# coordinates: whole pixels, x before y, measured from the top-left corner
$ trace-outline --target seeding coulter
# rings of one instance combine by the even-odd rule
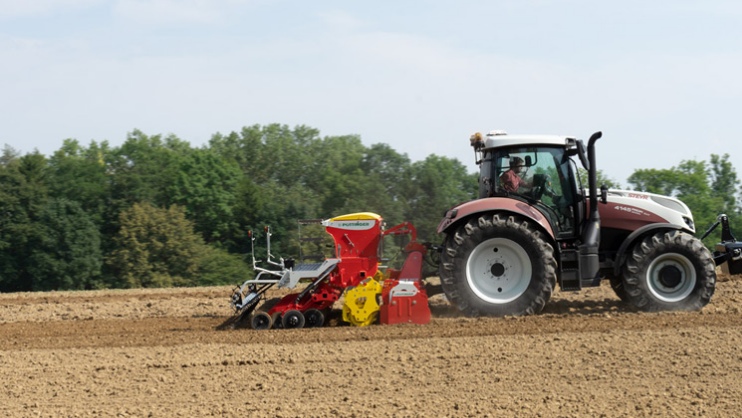
[[[334,242],[334,256],[315,263],[297,263],[292,259],[275,258],[270,251],[270,228],[265,227],[267,258],[262,262],[255,259],[253,246],[253,266],[257,274],[255,278],[246,281],[234,291],[230,302],[236,311],[234,323],[248,321],[253,329],[319,327],[323,325],[334,304],[343,298],[342,317],[344,321],[356,326],[370,325],[378,320],[382,323],[389,324],[406,322],[422,324],[429,322],[430,316],[426,292],[422,280],[422,270],[424,257],[430,246],[418,242],[414,226],[406,222],[385,230],[382,217],[374,213],[364,212],[335,217],[320,222]],[[409,235],[409,241],[402,251],[406,258],[401,269],[380,268],[382,239],[389,235]],[[299,290],[276,299],[267,300],[266,293],[271,287],[294,289],[301,284],[305,286]],[[256,238],[250,233],[253,244]]]

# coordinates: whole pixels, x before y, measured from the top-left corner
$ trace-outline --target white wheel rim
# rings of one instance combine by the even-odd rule
[[[668,253],[660,256],[653,260],[647,271],[647,281],[648,287],[653,296],[662,301],[671,303],[682,301],[691,294],[695,287],[697,279],[695,269],[691,261],[686,257],[677,253]]]
[[[468,258],[466,268],[466,276],[469,287],[477,296],[488,303],[497,304],[509,303],[521,296],[527,289],[530,283],[532,275],[532,268],[529,256],[523,247],[511,240],[503,238],[494,238],[485,241],[476,246]]]

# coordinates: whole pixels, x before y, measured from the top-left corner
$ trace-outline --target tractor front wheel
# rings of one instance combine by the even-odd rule
[[[708,303],[715,290],[716,275],[714,262],[710,253],[700,240],[686,233],[678,231],[669,231],[654,234],[646,237],[634,245],[631,253],[623,267],[623,283],[628,302],[644,311],[681,310],[699,310]]]
[[[492,316],[539,314],[551,296],[556,280],[556,262],[553,255],[553,248],[534,227],[532,223],[516,215],[490,214],[471,219],[446,237],[441,255],[440,272],[441,282],[446,298],[468,316],[488,315]]]
[[[614,292],[619,299],[623,302],[627,302],[627,296],[626,291],[624,287],[624,282],[622,276],[615,276],[612,274],[607,276],[611,287]]]

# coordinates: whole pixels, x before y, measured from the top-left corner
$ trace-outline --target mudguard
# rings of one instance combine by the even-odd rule
[[[649,224],[634,231],[625,239],[624,239],[615,256],[615,262],[613,268],[615,277],[618,277],[622,266],[627,256],[627,252],[636,240],[639,239],[648,233],[660,230],[686,230],[678,225],[667,223],[655,223],[653,224]]]
[[[438,233],[447,233],[452,226],[469,217],[478,213],[497,211],[502,211],[511,212],[525,217],[535,222],[553,239],[556,238],[553,229],[547,218],[538,210],[525,202],[509,198],[499,197],[492,197],[479,199],[467,202],[448,210],[439,224],[437,230]]]

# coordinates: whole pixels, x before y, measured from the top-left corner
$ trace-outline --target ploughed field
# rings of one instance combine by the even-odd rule
[[[488,318],[464,318],[440,296],[431,297],[432,322],[427,325],[376,325],[358,328],[333,323],[325,328],[257,331],[246,329],[217,330],[232,315],[228,303],[231,287],[7,294],[0,294],[0,370],[2,374],[0,416],[110,416],[379,417],[556,416],[575,417],[738,416],[742,410],[742,277],[721,277],[711,303],[700,312],[637,313],[621,304],[607,285],[576,293],[556,292],[542,314],[528,317]]]

